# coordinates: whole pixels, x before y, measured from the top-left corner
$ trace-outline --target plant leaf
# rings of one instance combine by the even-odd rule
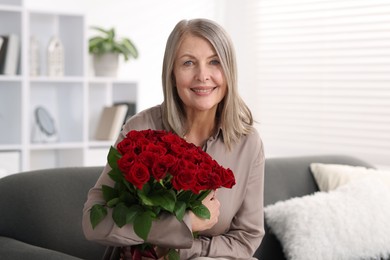
[[[104,35],[108,35],[109,33],[109,31],[104,29],[100,27],[94,26],[89,27],[94,30],[96,30],[104,34]]]
[[[111,170],[108,174],[111,179],[118,183],[122,181],[124,178],[122,174],[119,169],[111,169]]]
[[[192,191],[183,191],[177,196],[177,200],[178,200],[188,203],[190,202],[192,197],[193,197],[193,195]]]
[[[119,198],[114,198],[112,199],[107,202],[107,206],[110,208],[115,207],[118,203],[120,201]]]
[[[138,214],[137,215],[134,220],[134,225],[133,225],[135,233],[141,238],[145,241],[146,241],[152,225],[153,217],[152,218],[153,213],[149,211],[145,211],[144,213]]]
[[[126,224],[130,224],[134,222],[136,216],[144,211],[143,210],[140,205],[133,205],[129,207],[126,216]]]
[[[174,249],[169,249],[168,254],[168,259],[171,260],[180,260],[180,256],[178,252]]]
[[[212,190],[204,190],[206,191],[202,191],[197,197],[196,200],[201,201],[202,201],[208,196],[211,191]]]
[[[196,215],[201,218],[206,219],[210,219],[210,212],[207,207],[202,204],[197,206],[196,206],[192,208],[191,209],[195,215]]]
[[[121,228],[122,227],[126,224],[126,218],[129,211],[129,208],[123,203],[118,203],[114,208],[112,213],[112,217],[117,226]]]
[[[177,201],[175,205],[175,207],[174,212],[178,220],[181,221],[183,219],[187,205],[185,202],[181,201]]]
[[[118,165],[117,161],[123,156],[119,153],[118,149],[117,151],[113,146],[111,146],[107,157],[107,160],[109,164],[112,169],[118,169]]]
[[[99,204],[96,204],[91,208],[90,213],[90,220],[93,229],[104,219],[107,214],[107,210],[104,206]]]
[[[135,45],[130,39],[126,38],[124,39],[123,39],[122,43],[128,50],[130,55],[134,57],[134,58],[138,58],[138,56],[139,54],[137,49]]]
[[[125,202],[127,205],[131,205],[135,204],[136,200],[136,199],[133,193],[131,193],[126,190],[121,192],[119,197],[121,201]]]
[[[148,196],[150,201],[152,202],[153,206],[159,206],[171,213],[174,212],[176,200],[176,196],[174,192],[171,190],[159,190],[157,191],[149,194]]]
[[[116,189],[106,185],[102,185],[102,190],[103,196],[106,201],[109,201],[113,199],[118,197],[118,195],[119,195],[117,190]]]

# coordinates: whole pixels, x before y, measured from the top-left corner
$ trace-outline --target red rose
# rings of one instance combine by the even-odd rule
[[[130,169],[133,165],[136,160],[137,160],[137,156],[134,152],[130,151],[125,154],[119,159],[118,159],[117,163],[119,168],[122,172],[126,172],[130,171]]]
[[[210,178],[209,189],[215,190],[222,186],[222,182],[221,178],[217,173],[213,172],[210,173]]]
[[[118,150],[120,154],[124,155],[126,153],[130,151],[134,151],[135,145],[135,143],[130,139],[126,138],[119,142],[117,146],[117,150]]]
[[[135,140],[139,139],[145,136],[144,135],[142,132],[143,131],[139,131],[133,130],[131,131],[129,131],[126,136],[128,139]]]
[[[167,133],[167,134],[162,136],[161,139],[164,143],[179,143],[178,140],[178,136],[170,132],[171,133]]]
[[[148,151],[143,151],[145,152],[141,152],[138,156],[139,161],[143,163],[147,168],[151,169],[154,164],[154,162],[158,159],[159,155],[155,153]]]
[[[141,190],[142,189],[144,184],[149,180],[150,176],[148,168],[143,164],[137,161],[138,162],[134,162],[134,163],[129,171],[124,174],[126,180],[131,183],[139,189]]]
[[[196,183],[193,188],[192,191],[197,194],[200,192],[200,191],[209,189],[210,175],[210,171],[205,168],[198,170],[196,177]]]
[[[187,169],[185,170],[180,171],[173,177],[172,182],[172,184],[175,190],[176,189],[177,191],[184,190],[191,190],[196,184],[196,172],[192,170]]]
[[[166,174],[169,170],[175,163],[175,159],[173,156],[169,155],[163,155],[165,156],[158,157],[154,162],[152,169],[152,174],[154,178],[158,181],[159,181],[164,178]]]
[[[156,159],[154,162],[152,169],[152,174],[154,178],[158,181],[165,177],[165,176],[169,170],[170,171],[172,167],[176,164],[176,158],[173,156],[168,154],[157,158]]]
[[[176,155],[180,155],[184,153],[186,150],[187,149],[179,144],[173,143],[170,146],[170,150],[172,154],[176,156]]]
[[[230,168],[226,169],[221,168],[221,172],[222,186],[227,188],[231,188],[236,184],[234,175],[231,169]]]
[[[164,146],[155,144],[154,143],[150,143],[144,147],[144,151],[146,151],[154,153],[160,155],[164,155],[167,151],[167,150]]]

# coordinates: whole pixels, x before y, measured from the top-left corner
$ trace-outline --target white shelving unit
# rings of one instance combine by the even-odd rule
[[[14,34],[18,35],[21,42],[19,65],[17,74],[12,76],[0,75],[0,176],[21,171],[58,167],[97,165],[104,165],[106,161],[105,156],[112,141],[95,141],[94,136],[102,107],[119,102],[137,102],[137,82],[133,80],[122,80],[107,78],[92,78],[88,76],[88,64],[89,58],[86,34],[86,20],[84,14],[31,10],[25,7],[22,0],[0,0],[0,35]],[[54,119],[58,135],[57,142],[34,142],[32,135],[35,124],[35,118],[34,111],[39,105],[47,109]],[[63,44],[65,52],[65,72],[63,77],[47,77],[46,49],[49,41],[53,35],[57,35]],[[29,50],[30,38],[33,34],[40,44],[40,76],[29,76]]]

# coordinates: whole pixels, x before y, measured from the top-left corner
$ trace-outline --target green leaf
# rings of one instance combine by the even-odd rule
[[[168,254],[168,259],[171,260],[180,260],[180,256],[178,252],[174,249],[169,249]]]
[[[107,157],[107,160],[109,164],[112,169],[118,169],[118,166],[117,161],[122,157],[118,150],[111,146]]]
[[[128,51],[131,56],[135,58],[138,58],[138,51],[135,45],[134,44],[131,40],[126,38],[127,39],[123,39],[122,43]]]
[[[107,202],[107,206],[111,208],[115,207],[120,201],[119,198],[114,198],[112,199]]]
[[[202,204],[203,206],[202,201],[196,200],[192,200],[194,201],[190,201],[189,206],[191,209],[197,207],[201,206]]]
[[[127,219],[127,215],[129,211],[129,208],[123,203],[118,203],[114,208],[113,210],[112,217],[117,226],[121,228],[122,227],[126,224]]]
[[[145,241],[146,241],[151,228],[152,222],[154,218],[152,217],[153,213],[149,211],[145,211],[144,213],[138,214],[137,215],[135,218],[133,227],[136,234]]]
[[[120,201],[124,202],[128,205],[132,205],[136,203],[136,200],[135,195],[131,193],[126,190],[125,190],[121,192],[119,197],[120,199]]]
[[[99,204],[96,204],[91,208],[90,213],[90,220],[93,229],[104,219],[107,214],[107,210],[104,206]]]
[[[202,191],[197,197],[196,200],[201,201],[202,201],[208,196],[211,191],[212,190],[204,190],[206,191]]]
[[[123,178],[123,182],[124,186],[128,189],[127,190],[134,192],[135,189],[133,184],[129,183],[125,178]]]
[[[196,215],[201,218],[206,219],[210,219],[210,212],[207,207],[202,204],[198,206],[196,206],[192,208],[191,209],[195,215]]]
[[[106,185],[102,185],[102,190],[103,196],[106,201],[109,201],[113,199],[118,197],[118,195],[119,195],[117,190],[116,189]]]
[[[142,207],[138,205],[132,205],[128,210],[126,216],[126,224],[130,224],[134,222],[135,218],[138,214],[142,213],[143,211]]]
[[[157,191],[149,194],[148,196],[150,201],[152,202],[153,206],[159,206],[171,213],[174,212],[175,207],[176,199],[175,193],[171,190],[159,190]]]
[[[143,204],[149,206],[154,206],[154,204],[152,200],[150,199],[149,195],[150,189],[150,185],[147,183],[145,183],[142,190],[137,189],[137,194]]]
[[[108,174],[111,179],[116,182],[120,182],[125,179],[124,178],[120,170],[118,169],[111,169],[111,170]]]
[[[178,200],[188,203],[190,202],[192,197],[193,197],[193,192],[191,191],[183,191],[178,194],[177,199]]]
[[[181,221],[183,219],[187,205],[185,202],[181,201],[177,201],[175,205],[175,207],[174,212],[178,220]]]

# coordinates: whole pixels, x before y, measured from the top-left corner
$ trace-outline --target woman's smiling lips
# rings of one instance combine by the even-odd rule
[[[206,95],[210,94],[213,90],[217,88],[218,87],[193,87],[195,88],[191,88],[191,92],[192,91],[199,95]]]

